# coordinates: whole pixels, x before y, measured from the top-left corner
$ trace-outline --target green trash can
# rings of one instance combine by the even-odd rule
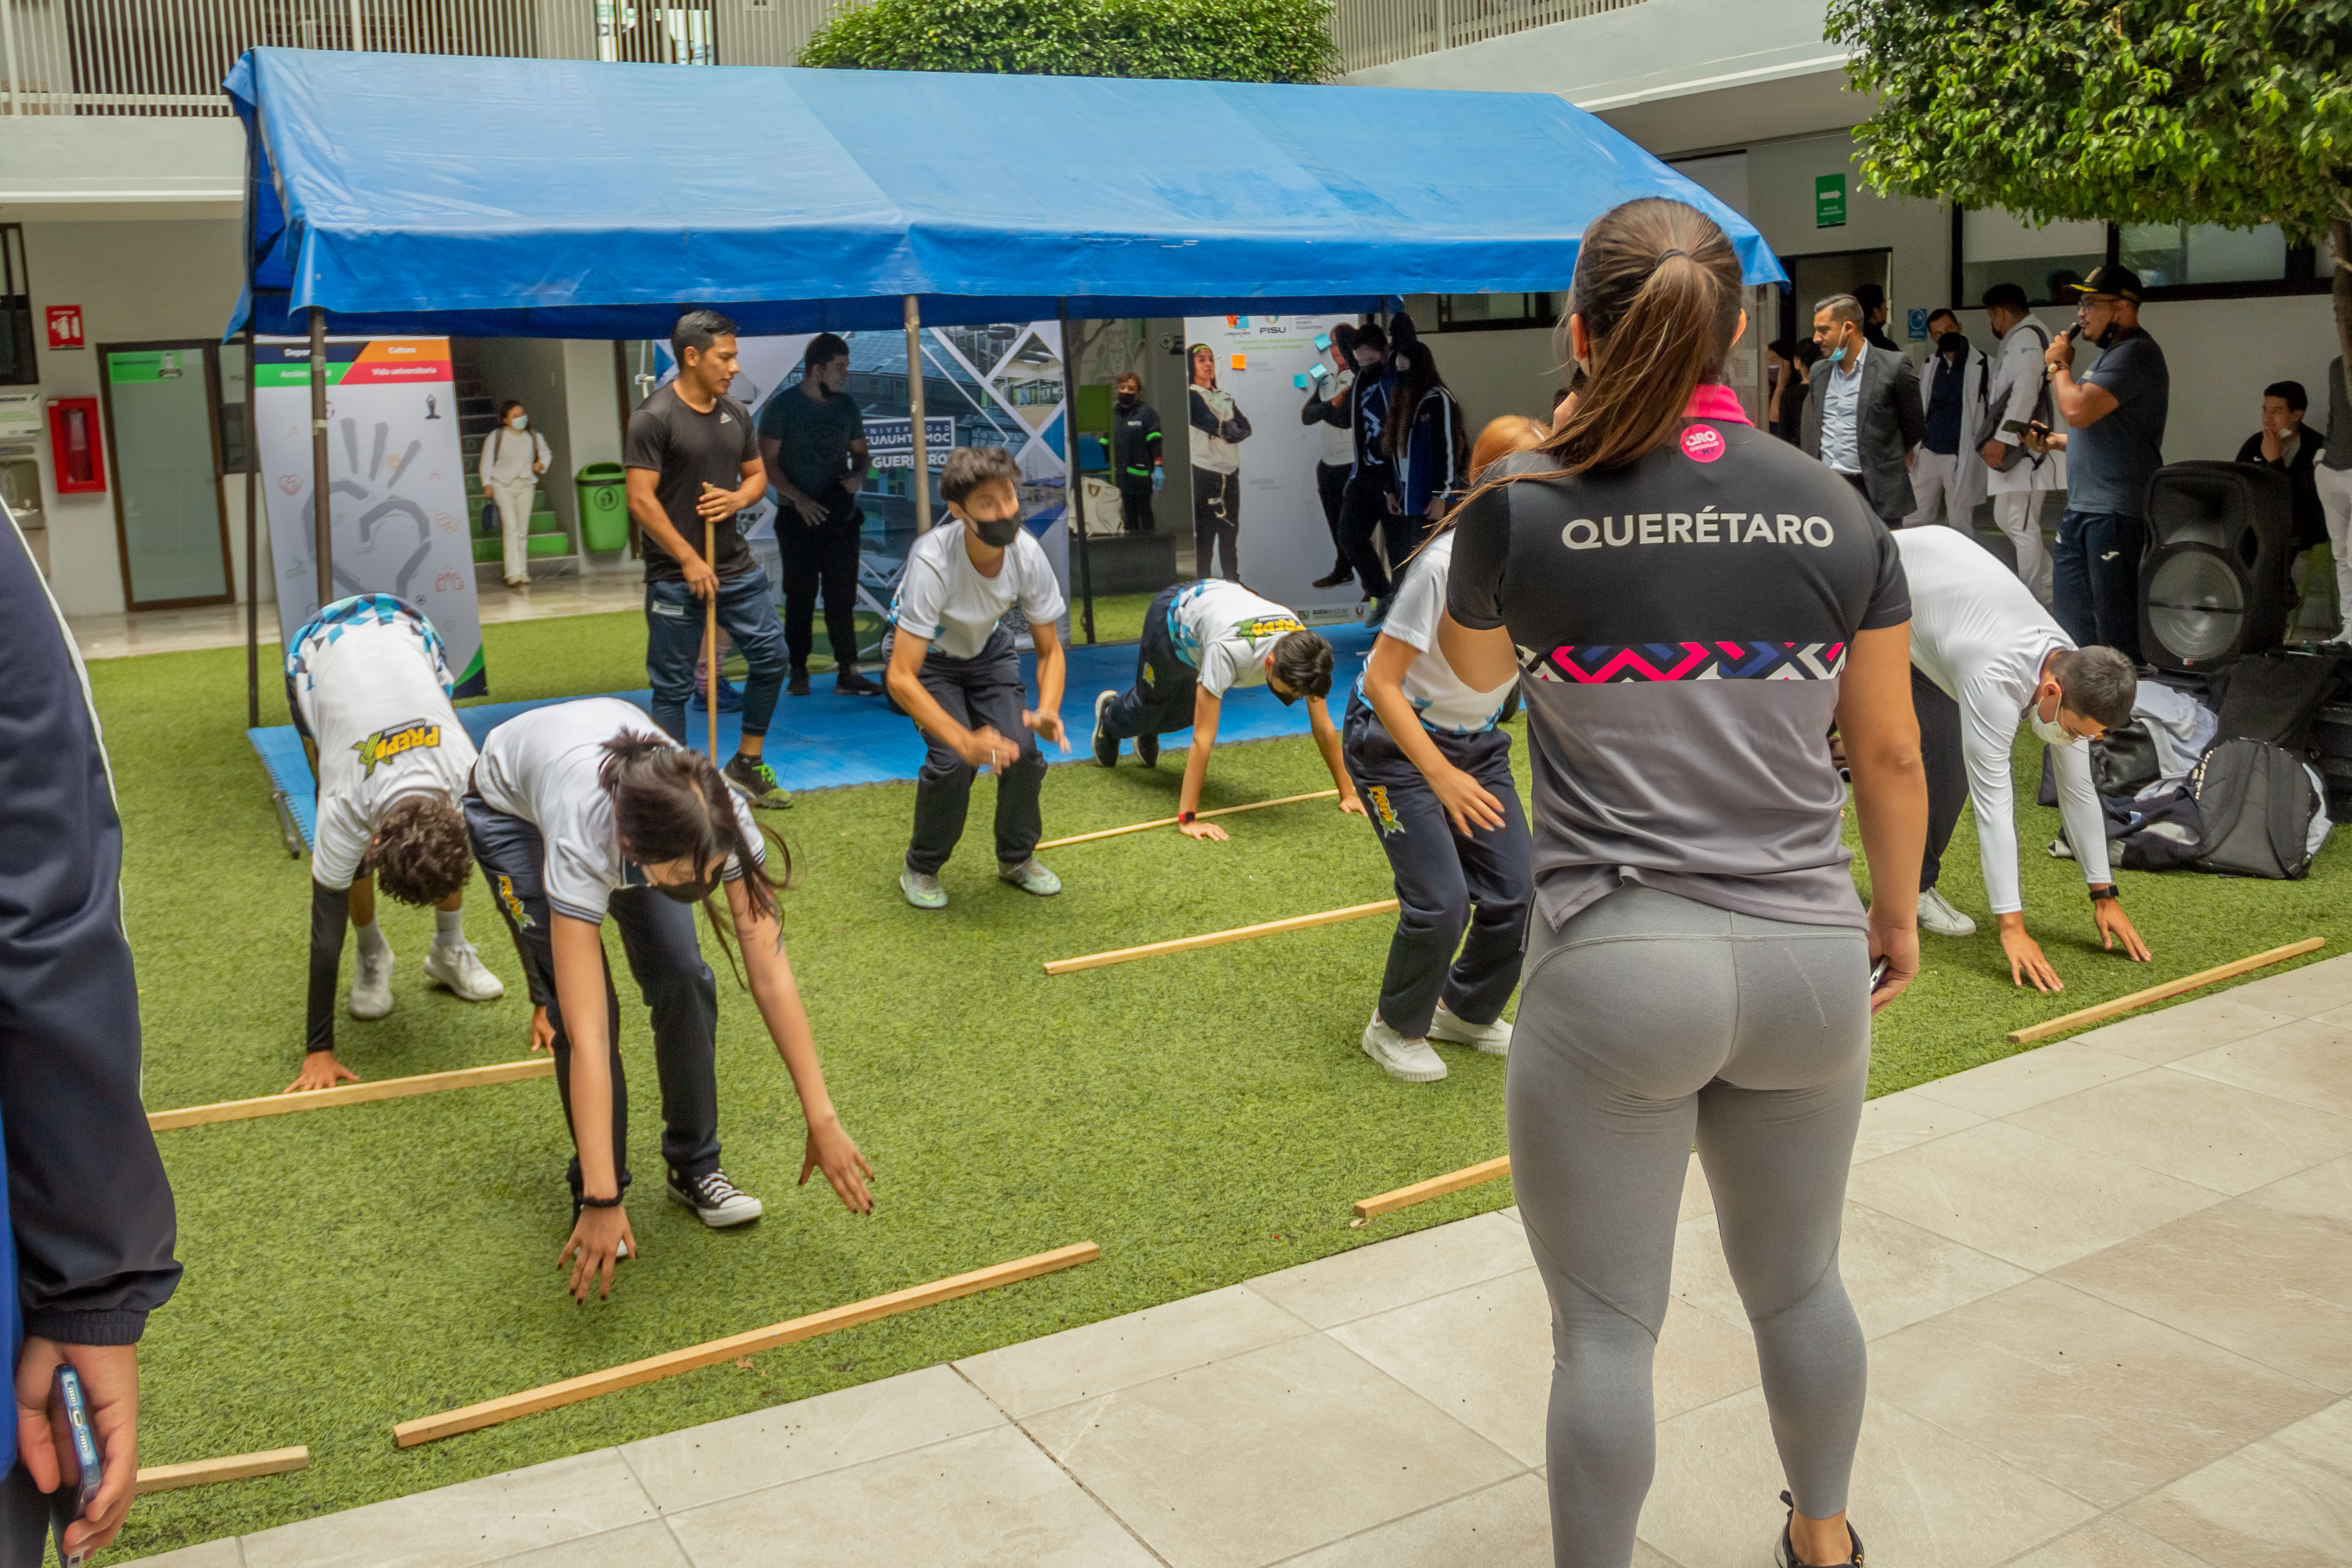
[[[604,462],[586,465],[578,471],[575,481],[583,547],[589,552],[606,552],[625,549],[627,542],[627,508],[625,495],[625,470],[622,464]]]

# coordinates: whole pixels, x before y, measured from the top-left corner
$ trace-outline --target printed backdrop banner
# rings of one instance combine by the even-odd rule
[[[443,639],[459,697],[488,691],[467,519],[468,505],[449,345],[446,338],[329,339],[326,344],[333,595],[388,593],[421,609]],[[278,574],[277,597],[282,639],[288,641],[320,609],[314,547],[310,346],[307,339],[261,339],[257,342],[255,373],[260,462],[273,556]]]
[[[1332,569],[1335,552],[1315,482],[1323,426],[1302,425],[1299,415],[1308,395],[1296,384],[1315,364],[1329,365],[1328,351],[1316,346],[1344,316],[1235,315],[1186,319],[1187,387],[1193,376],[1192,346],[1205,344],[1213,352],[1217,386],[1231,394],[1253,432],[1239,447],[1239,574],[1253,589],[1317,622],[1362,617],[1361,590],[1349,582],[1331,590],[1311,585]],[[1190,447],[1189,389],[1185,407],[1160,411],[1173,461]],[[1190,519],[1162,524],[1191,529]],[[1209,563],[1200,562],[1195,572],[1208,575]]]

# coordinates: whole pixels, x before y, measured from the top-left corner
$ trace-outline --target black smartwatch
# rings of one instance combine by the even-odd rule
[[[2104,887],[2093,887],[2089,889],[2089,898],[2094,902],[2107,900],[2120,901],[2120,891],[2114,884]]]
[[[610,1198],[603,1198],[583,1195],[579,1200],[584,1208],[607,1209],[620,1207],[624,1201],[624,1194],[617,1193]]]

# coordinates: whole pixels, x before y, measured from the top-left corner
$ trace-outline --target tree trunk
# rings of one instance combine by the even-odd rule
[[[2339,372],[2344,381],[2347,399],[2352,402],[2352,218],[2338,217],[2329,225],[2328,238],[2334,267],[2331,289],[2339,353],[2342,356]]]

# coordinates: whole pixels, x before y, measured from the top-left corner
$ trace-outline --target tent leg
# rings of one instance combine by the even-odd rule
[[[319,607],[322,609],[332,601],[332,555],[327,374],[326,313],[322,307],[310,307],[310,377],[313,433],[313,480],[315,549]]]
[[[916,295],[909,293],[903,300],[909,397],[912,468],[910,477],[919,534],[929,532],[932,525],[929,480],[927,436],[919,301]]]
[[[1097,642],[1088,544],[1085,519],[1079,440],[1075,423],[1076,415],[1075,348],[1066,298],[1056,300],[1064,385],[1063,416],[1066,453],[1066,514],[1075,531],[1083,609],[1082,619],[1085,640],[1089,646]]]
[[[257,378],[256,369],[256,334],[249,315],[244,337],[247,376],[245,418],[245,533],[248,693],[248,729],[259,728],[257,613],[258,596],[257,534],[257,417],[255,397]]]

